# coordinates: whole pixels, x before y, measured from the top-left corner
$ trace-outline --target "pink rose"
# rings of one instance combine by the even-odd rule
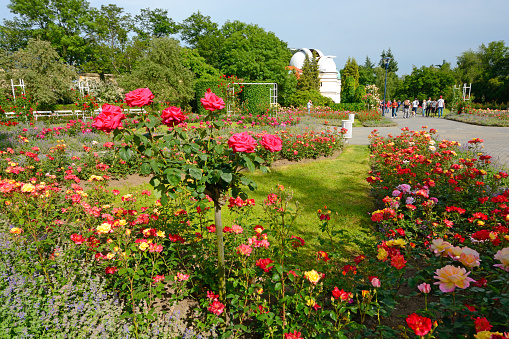
[[[256,140],[252,137],[246,132],[238,133],[232,135],[228,141],[228,146],[233,149],[233,153],[242,152],[249,153],[253,153],[257,144]]]
[[[182,122],[186,119],[186,116],[182,113],[180,108],[173,106],[171,106],[162,111],[161,114],[162,123],[167,126],[171,127],[175,125],[177,125]]]
[[[94,118],[94,122],[92,126],[99,130],[106,132],[110,132],[115,129],[122,125],[121,120],[125,119],[126,117],[122,112],[121,108],[117,106],[111,105],[105,103],[102,107],[102,111],[100,115]]]
[[[261,145],[267,150],[271,152],[277,152],[281,150],[282,148],[282,142],[281,138],[275,135],[267,134],[265,134],[262,138]]]
[[[204,98],[201,98],[201,102],[204,108],[212,112],[216,110],[220,110],[224,108],[225,106],[223,99],[219,97],[214,93],[210,90],[210,87],[204,95]]]
[[[151,103],[154,97],[153,93],[147,88],[139,88],[137,89],[132,91],[126,94],[125,99],[125,101],[129,107],[142,107]]]

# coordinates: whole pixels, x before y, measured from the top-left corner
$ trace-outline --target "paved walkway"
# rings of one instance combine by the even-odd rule
[[[400,134],[403,127],[407,127],[411,130],[421,130],[423,126],[436,129],[437,133],[439,139],[445,139],[457,141],[464,145],[471,139],[476,137],[484,140],[484,149],[485,153],[493,157],[493,162],[504,166],[509,169],[509,127],[492,127],[472,125],[444,119],[434,118],[427,118],[420,116],[413,118],[403,119],[401,113],[397,118],[392,120],[398,123],[398,127],[380,127],[376,128],[382,136],[387,136],[390,132],[394,135]],[[368,145],[369,141],[368,136],[374,128],[370,127],[354,127],[352,137],[349,141],[350,144],[361,145]]]

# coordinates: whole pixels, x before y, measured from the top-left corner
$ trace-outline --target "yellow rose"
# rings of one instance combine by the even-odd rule
[[[314,284],[315,284],[320,280],[321,276],[317,271],[313,270],[312,270],[304,273],[304,277],[310,282]]]
[[[165,232],[163,231],[157,231],[157,236],[163,238],[165,237]]]
[[[19,235],[19,234],[23,233],[23,230],[22,229],[17,227],[14,227],[10,229],[10,233],[13,234]]]
[[[381,246],[378,250],[377,259],[382,261],[386,259],[387,259],[388,255],[387,251],[383,248]]]
[[[315,300],[313,299],[308,299],[307,302],[307,306],[312,307],[315,305]]]
[[[139,247],[140,250],[143,251],[147,250],[149,246],[149,244],[145,242],[144,242],[140,244]]]
[[[110,252],[110,253],[107,254],[106,257],[109,261],[110,260],[114,258],[115,256],[115,254]]]
[[[22,192],[26,192],[29,193],[34,191],[35,190],[35,186],[31,184],[27,183],[28,184],[24,184],[21,189]]]
[[[100,234],[105,234],[111,231],[111,225],[108,223],[104,223],[97,227],[97,232]]]

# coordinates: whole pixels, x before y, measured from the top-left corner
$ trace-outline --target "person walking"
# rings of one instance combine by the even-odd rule
[[[443,117],[443,111],[445,107],[445,102],[442,97],[441,95],[439,99],[437,102],[438,116],[439,118]]]
[[[403,103],[403,118],[409,118],[409,114],[410,102],[407,98]]]
[[[310,114],[311,107],[313,106],[312,102],[310,99],[307,104],[308,115],[309,114]]]
[[[394,101],[392,103],[392,115],[393,117],[397,117],[397,112],[398,104],[396,100],[394,98]]]
[[[426,107],[427,103],[425,99],[424,99],[422,103],[422,116],[425,117],[426,115],[426,109],[427,105]]]
[[[426,116],[428,117],[430,116],[431,108],[432,108],[431,106],[432,104],[431,97],[429,97],[426,104]]]
[[[432,102],[432,111],[433,117],[436,117],[436,112],[437,102],[435,98],[434,98]]]
[[[419,100],[418,102],[417,98],[414,98],[414,101],[412,103],[412,116],[415,117],[416,115],[419,104]]]
[[[388,114],[390,113],[390,109],[392,106],[392,101],[391,103],[390,98],[385,105],[385,110],[387,115]]]

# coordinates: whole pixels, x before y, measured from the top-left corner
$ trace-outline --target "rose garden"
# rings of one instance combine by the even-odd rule
[[[288,169],[315,164],[339,166],[326,158],[345,160],[361,149],[345,145],[342,129],[322,120],[343,117],[349,112],[315,112],[313,118],[296,109],[255,116],[227,116],[223,99],[209,90],[200,98],[207,115],[188,113],[173,105],[162,109],[152,103],[153,95],[147,87],[127,93],[123,105],[145,109],[147,113],[126,117],[119,104],[103,104],[101,113],[92,120],[70,120],[66,123],[29,121],[4,127],[0,159],[0,198],[2,229],[0,236],[1,293],[0,326],[5,338],[308,338],[507,338],[509,297],[509,196],[507,173],[491,164],[491,156],[482,152],[481,139],[473,139],[465,146],[451,140],[437,140],[434,129],[411,131],[404,127],[398,136],[381,137],[375,128],[370,137],[369,156],[361,153],[360,181],[334,186],[330,172],[319,173],[318,186],[331,191],[320,194],[310,188],[306,199],[299,201],[293,187],[306,177],[286,178]],[[357,194],[360,208],[353,217],[347,202],[337,205],[332,195]],[[135,174],[148,179],[149,185],[119,185],[118,180]],[[363,120],[380,120],[378,111],[358,112]],[[304,125],[314,120],[314,129]],[[291,165],[277,167],[282,160]],[[348,185],[361,185],[356,191]]]

